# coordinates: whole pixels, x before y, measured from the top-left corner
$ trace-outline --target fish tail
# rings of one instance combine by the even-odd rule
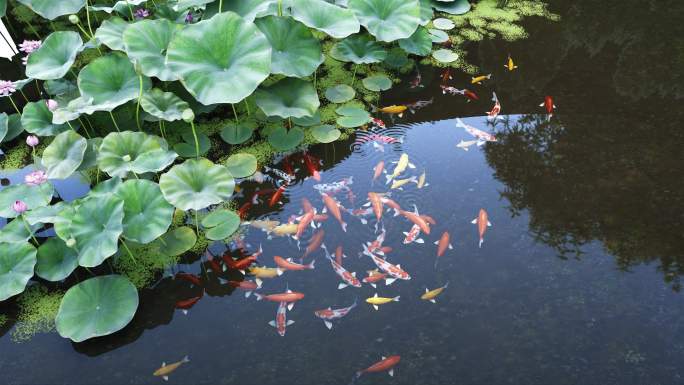
[[[493,96],[492,101],[497,101],[498,99],[495,92],[493,92]]]
[[[392,300],[396,302],[398,302],[400,300],[400,296],[397,296],[392,299]]]
[[[256,293],[254,293],[255,297],[257,301],[261,301],[263,299],[263,295]]]
[[[345,233],[347,230],[347,223],[342,221],[341,224],[342,229]]]
[[[479,240],[479,248],[481,248],[484,241],[482,238]]]
[[[311,262],[311,263],[306,266],[310,269],[314,269],[315,267],[315,260],[316,262],[315,257]]]
[[[189,356],[187,354],[186,357],[185,355],[181,361],[182,363],[186,363],[190,362]]]
[[[462,120],[459,118],[457,118],[456,125],[458,127],[466,128],[464,127],[466,127]]]

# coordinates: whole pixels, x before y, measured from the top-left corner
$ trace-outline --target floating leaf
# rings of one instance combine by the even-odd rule
[[[235,183],[225,166],[217,165],[204,158],[188,159],[182,164],[174,166],[166,173],[161,176],[159,184],[163,195],[169,203],[182,210],[200,210],[214,204],[220,203],[230,199],[235,187]]]
[[[125,327],[133,318],[139,303],[138,292],[134,285],[125,277],[118,275],[110,275],[91,278],[70,288],[63,297],[55,320],[58,333],[64,338],[68,338],[75,342],[80,342],[92,338],[111,334]]]
[[[444,63],[449,63],[454,61],[458,59],[458,54],[450,50],[444,49],[440,49],[435,51],[432,53],[433,58],[438,61]]]
[[[292,122],[298,126],[307,127],[321,124],[321,120],[320,109],[316,111],[316,113],[312,116],[303,117],[297,118],[292,118]]]
[[[133,66],[126,57],[116,54],[103,56],[96,59],[91,62],[82,69],[78,76],[78,87],[83,97],[87,99],[92,99],[92,105],[107,105],[103,110],[113,110],[114,108],[138,97],[140,86],[140,81],[135,71]],[[150,80],[147,78],[143,78],[143,90],[150,89]]]
[[[341,136],[341,132],[335,126],[331,125],[320,125],[312,128],[311,132],[314,138],[318,141],[322,143],[330,143],[336,141]]]
[[[258,89],[255,95],[257,106],[268,116],[278,116],[283,118],[313,116],[320,105],[317,93],[313,86],[310,82],[304,80],[293,78],[285,78],[270,86]]]
[[[169,68],[166,63],[166,53],[170,42],[176,32],[183,27],[162,18],[157,20],[144,20],[136,23],[127,28],[123,34],[123,41],[126,52],[131,60],[138,65],[142,73],[149,77],[156,77],[164,81],[173,81],[179,79],[178,75]]]
[[[76,268],[78,264],[77,252],[73,249],[67,247],[64,241],[57,237],[51,237],[38,248],[37,255],[36,274],[43,279],[50,281],[61,281],[70,275]]]
[[[348,6],[356,15],[361,24],[374,36],[380,41],[390,42],[400,39],[407,38],[413,34],[420,22],[420,5],[418,0],[349,0]]]
[[[429,33],[433,43],[441,43],[445,42],[449,40],[449,37],[447,33],[441,30],[435,29],[428,29]]]
[[[466,13],[470,10],[471,6],[468,0],[455,0],[451,1],[429,0],[431,4],[436,10],[444,12],[455,15],[458,15]]]
[[[367,64],[380,62],[384,60],[387,54],[383,47],[368,36],[364,35],[354,35],[336,43],[329,52],[330,56],[339,61],[352,62],[359,64]]]
[[[377,92],[382,91],[389,90],[392,86],[392,81],[387,76],[383,75],[374,75],[363,79],[362,83],[366,89]]]
[[[406,52],[399,48],[395,48],[390,50],[385,60],[384,59],[384,64],[391,68],[399,69],[405,66],[410,62],[406,53]]]
[[[342,106],[337,109],[336,113],[341,116],[337,118],[337,124],[343,127],[351,128],[360,126],[366,124],[371,121],[371,117],[369,113],[363,109],[359,107],[353,106]]]
[[[239,154],[234,154],[229,157],[226,162],[226,167],[232,176],[236,178],[241,178],[250,176],[256,172],[257,168],[257,160],[255,156],[251,154],[245,153],[237,153]]]
[[[211,240],[221,240],[225,239],[234,233],[239,228],[240,222],[240,217],[235,212],[223,209],[212,211],[210,214],[203,218],[201,222],[202,226],[208,229],[205,233],[206,237]]]
[[[17,200],[21,200],[25,202],[29,210],[48,205],[52,199],[54,188],[50,183],[44,183],[37,186],[33,186],[24,184],[13,185],[3,188],[0,192],[0,217],[9,218],[13,218],[18,215],[12,208],[12,204]]]
[[[99,168],[112,176],[125,177],[128,172],[140,173],[161,171],[171,164],[177,156],[173,151],[169,151],[166,141],[159,137],[141,132],[124,131],[110,133],[104,138],[100,147],[97,161]]]
[[[45,102],[41,100],[36,102],[30,102],[25,105],[21,117],[22,125],[27,132],[41,136],[52,136],[69,130],[69,126],[65,124],[52,124],[53,114],[48,108]]]
[[[251,121],[241,121],[239,124],[234,122],[228,122],[225,128],[221,132],[220,136],[226,143],[233,144],[240,144],[250,139],[253,133],[257,126],[255,122]]]
[[[40,48],[29,55],[26,68],[26,76],[35,79],[45,80],[54,79],[60,79],[67,73],[74,62],[78,53],[81,49],[83,42],[79,34],[72,31],[57,31],[49,35],[42,44]]]
[[[197,156],[197,150],[195,146],[194,138],[192,132],[186,131],[181,135],[184,141],[179,143],[175,144],[173,148],[176,153],[180,156],[186,158],[193,158]],[[209,152],[211,146],[211,142],[209,138],[206,134],[199,132],[197,135],[199,147],[199,156],[203,156]]]
[[[25,241],[20,243],[0,243],[0,301],[3,301],[11,297],[24,291],[26,285],[34,273],[34,267],[36,263],[36,249],[30,244]]]
[[[114,16],[104,21],[101,25],[95,32],[95,38],[113,50],[124,51],[124,46],[123,35],[125,30],[131,25],[121,18]]]
[[[256,25],[267,38],[272,47],[272,54],[271,73],[294,77],[305,77],[311,75],[323,61],[319,40],[315,38],[306,26],[288,17],[269,16],[255,21]]]
[[[51,0],[17,0],[18,2],[27,6],[33,11],[46,19],[53,20],[60,16],[78,13],[86,4],[86,0],[57,0],[59,1]]]
[[[168,203],[162,196],[159,186],[154,182],[146,180],[127,180],[117,187],[115,195],[124,201],[123,233],[124,238],[142,244],[146,244],[151,242],[166,232],[171,224],[174,211],[173,206]]]
[[[343,103],[353,99],[356,93],[353,88],[345,84],[341,84],[336,86],[330,87],[326,89],[325,94],[326,99],[333,103]]]
[[[329,3],[321,0],[292,0],[292,17],[309,27],[319,30],[329,35],[334,38],[341,39],[360,31],[360,23],[352,11]]]
[[[182,114],[184,110],[190,108],[189,104],[171,92],[165,92],[157,88],[155,88],[145,93],[141,99],[140,104],[143,110],[157,118],[167,121],[173,121],[182,119]]]
[[[432,37],[426,28],[422,27],[419,27],[410,38],[404,39],[399,40],[399,46],[405,51],[409,53],[421,56],[425,56],[431,53],[432,45]]]
[[[82,163],[87,146],[87,140],[73,130],[69,130],[57,135],[47,148],[43,151],[42,164],[47,170],[48,178],[55,179],[64,179],[70,176]]]
[[[304,133],[302,129],[297,127],[292,128],[288,130],[283,126],[275,128],[268,137],[268,141],[276,150],[281,151],[286,151],[291,149],[299,145],[303,141],[304,137]]]
[[[432,21],[435,28],[442,30],[450,30],[454,28],[455,26],[454,22],[449,19],[443,18],[437,18]]]
[[[186,226],[182,226],[170,231],[163,235],[152,244],[157,245],[159,250],[163,255],[172,256],[176,256],[184,253],[192,248],[195,244],[197,240],[196,234],[192,228]]]

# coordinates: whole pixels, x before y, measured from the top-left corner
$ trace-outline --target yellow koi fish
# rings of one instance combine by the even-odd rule
[[[381,305],[386,304],[392,302],[398,302],[401,296],[397,296],[392,298],[382,297],[378,297],[377,293],[374,293],[376,294],[372,297],[366,299],[366,302],[372,305],[375,309],[375,310],[379,310],[378,304],[379,305]]]
[[[247,269],[248,273],[256,277],[255,281],[259,287],[262,285],[262,279],[273,278],[282,275],[284,271],[280,268],[258,267],[252,267]]]
[[[297,223],[288,223],[286,224],[282,224],[275,227],[272,231],[275,235],[279,236],[283,236],[295,234],[297,233],[298,225]]]
[[[404,179],[396,179],[392,182],[391,189],[401,189],[401,187],[410,182],[418,183],[417,182],[416,177],[412,176],[412,177]]]
[[[407,167],[414,168],[416,167],[409,162],[409,158],[407,154],[403,153],[400,158],[392,174],[386,176],[387,179],[386,184],[389,184],[390,181],[398,176],[405,171]]]
[[[373,111],[376,112],[378,111],[383,113],[390,114],[396,114],[400,119],[403,115],[403,111],[404,113],[408,108],[407,106],[403,105],[392,105],[390,106],[383,107],[377,108],[379,107],[373,107]]]
[[[484,80],[488,80],[491,79],[492,74],[491,73],[487,75],[478,76],[476,77],[472,77],[471,84],[481,84]]]
[[[514,71],[513,70],[518,68],[518,66],[514,64],[514,62],[510,55],[509,54],[507,64],[503,65],[510,71]]]
[[[425,294],[421,295],[421,299],[424,300],[429,301],[433,303],[436,303],[435,299],[438,295],[442,293],[444,289],[446,289],[448,285],[448,281],[444,286],[431,290],[425,289]]]
[[[429,186],[429,183],[426,183],[426,172],[424,171],[418,179],[417,184],[417,188],[420,189],[424,187]]]
[[[167,382],[169,378],[168,376],[183,364],[190,361],[188,356],[185,356],[182,360],[172,364],[167,365],[163,362],[161,367],[154,372],[153,375],[158,377],[162,377]]]
[[[244,224],[248,224],[254,227],[262,230],[268,232],[272,231],[275,228],[280,224],[280,222],[271,220],[256,220],[248,222],[244,222]]]

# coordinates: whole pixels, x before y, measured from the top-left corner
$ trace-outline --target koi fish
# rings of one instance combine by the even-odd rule
[[[313,179],[317,181],[321,181],[321,176],[314,163],[309,155],[305,153],[304,156],[304,161],[307,168],[310,174],[313,178]]]
[[[386,176],[386,184],[388,184],[392,179],[397,177],[405,171],[407,167],[414,168],[416,166],[409,162],[409,157],[406,153],[402,153],[399,160],[396,162],[391,162],[397,164],[392,174]]]
[[[184,315],[187,315],[188,311],[188,309],[192,308],[203,296],[204,295],[204,291],[202,291],[201,295],[187,299],[178,301],[175,304],[175,308],[180,309],[181,309]]]
[[[297,231],[293,238],[296,240],[299,240],[301,236],[309,225],[312,224],[315,213],[314,211],[309,211],[300,217],[299,222],[297,225]]]
[[[410,182],[413,182],[417,184],[417,180],[414,175],[412,177],[404,179],[394,179],[390,188],[393,189],[402,189],[402,185],[403,186]]]
[[[467,148],[469,147],[479,142],[476,140],[469,141],[465,141],[461,140],[456,146],[459,148],[464,149],[462,150],[466,151],[470,150]]]
[[[316,214],[315,216],[314,214],[313,221],[315,223],[319,223],[318,226],[319,227],[321,226],[319,222],[327,221],[328,217],[328,215],[326,214]]]
[[[377,293],[375,293],[374,296],[366,299],[366,302],[370,304],[374,307],[375,310],[379,310],[379,305],[388,304],[386,303],[394,302],[398,302],[400,298],[400,296],[392,297],[394,298],[382,297],[378,297]]]
[[[465,93],[466,89],[461,90],[456,88],[452,86],[440,85],[443,94],[458,95],[465,95]]]
[[[332,198],[327,194],[323,193],[322,198],[325,205],[330,212],[337,220],[340,224],[345,233],[347,225],[343,220],[341,216],[340,205],[336,200]]]
[[[325,184],[317,184],[312,187],[321,194],[335,195],[340,192],[347,192],[351,190],[349,186],[353,184],[353,176],[350,177],[339,180],[341,181]]]
[[[434,242],[434,244],[438,246],[437,255],[437,257],[442,257],[447,249],[451,250],[454,248],[450,242],[450,237],[449,233],[445,231],[442,235],[439,240]]]
[[[359,143],[377,142],[386,144],[390,144],[403,143],[403,138],[395,138],[390,136],[373,133],[373,134],[368,135],[358,138],[356,142]]]
[[[293,177],[295,176],[295,171],[293,168],[292,164],[291,164],[289,155],[285,157],[283,164],[284,172]]]
[[[369,275],[362,280],[365,283],[369,283],[372,287],[376,288],[376,282],[380,281],[386,278],[388,274],[384,273],[380,273],[376,268],[375,270],[371,270],[366,273]]]
[[[383,255],[385,255],[389,253],[393,250],[393,248],[389,246],[382,246],[384,247],[380,247],[379,251],[378,249],[378,254]]]
[[[381,196],[381,200],[384,205],[386,205],[392,209],[399,210],[401,210],[401,208],[399,204],[395,201],[391,199],[386,196],[382,197]]]
[[[280,222],[266,219],[268,220],[256,220],[242,223],[263,230],[261,231],[269,232],[273,231],[279,224],[280,226]]]
[[[440,76],[443,84],[446,84],[448,81],[453,79],[450,72],[450,68],[446,68],[442,73]]]
[[[314,208],[310,201],[305,197],[303,197],[301,202],[302,204],[302,208],[305,213],[311,212],[315,212]]]
[[[484,209],[480,209],[478,216],[470,223],[476,224],[478,226],[479,240],[479,247],[481,248],[482,244],[484,241],[484,235],[488,227],[493,225],[488,221],[488,214]]]
[[[262,190],[257,190],[252,196],[251,201],[253,205],[255,205],[259,204],[259,198],[261,195],[265,195],[276,191],[275,189],[266,189]]]
[[[376,118],[371,118],[371,124],[376,127],[379,128],[383,129],[386,128],[385,122],[380,119]]]
[[[279,256],[274,256],[274,261],[278,267],[284,270],[299,271],[310,269],[314,269],[315,259],[309,264],[305,265],[292,262],[292,258],[285,259]]]
[[[294,176],[287,173],[281,170],[273,168],[267,166],[263,168],[266,172],[270,172],[274,174],[280,178],[284,180],[285,184],[290,184],[295,178]]]
[[[364,254],[370,257],[379,269],[385,272],[393,278],[386,278],[386,285],[389,285],[398,279],[405,280],[410,280],[411,277],[406,271],[402,270],[400,265],[393,265],[385,260],[377,256],[372,253],[368,252],[368,248],[364,246],[363,254]]]
[[[182,365],[191,361],[187,355],[182,359],[183,360],[167,365],[163,361],[161,367],[152,374],[157,377],[162,377],[163,381],[168,381],[169,377],[168,376]]]
[[[368,206],[372,206],[373,211],[378,221],[381,219],[383,210],[383,204],[381,200],[381,198],[379,194],[374,192],[369,192],[367,195],[369,200],[370,201],[363,206],[367,207]]]
[[[448,281],[444,286],[431,290],[427,288],[425,289],[425,293],[419,297],[423,300],[429,301],[433,303],[437,303],[436,302],[435,298],[440,294],[448,287]]]
[[[295,322],[292,320],[287,320],[286,316],[287,308],[287,302],[280,302],[277,311],[275,320],[270,321],[269,325],[276,328],[277,331],[280,336],[285,336],[286,332],[286,327],[291,325]]]
[[[361,287],[361,283],[356,277],[356,273],[348,271],[335,261],[332,256],[328,252],[325,248],[326,257],[330,262],[332,267],[335,272],[343,281],[343,283],[339,283],[338,289],[342,289],[348,286]]]
[[[322,229],[317,230],[309,241],[309,242],[301,259],[303,259],[307,256],[316,251],[320,248],[323,242],[323,238],[326,232]]]
[[[381,232],[376,238],[373,242],[367,242],[366,245],[367,249],[369,253],[377,253],[383,255],[383,253],[379,250],[381,249],[385,239],[386,233],[386,231],[384,227],[383,227]]]
[[[422,189],[424,187],[429,186],[429,183],[426,183],[426,172],[424,171],[418,179],[417,184],[416,182],[417,186],[418,189]]]
[[[496,142],[497,140],[495,136],[469,125],[466,125],[459,117],[455,126],[464,128],[467,132],[478,139],[477,145],[480,146],[487,142]]]
[[[337,264],[342,265],[342,260],[348,256],[344,255],[342,245],[340,245],[336,248],[335,253],[335,260]]]
[[[234,281],[230,280],[232,281],[228,281],[228,284],[234,288],[238,289],[245,290],[245,298],[249,298],[253,291],[261,288],[261,281]]]
[[[403,113],[407,110],[407,106],[403,105],[390,105],[392,106],[380,107],[372,106],[373,113],[374,112],[380,112],[388,114],[396,114],[399,118],[403,117]]]
[[[277,236],[285,236],[292,235],[296,234],[297,230],[297,224],[295,223],[287,223],[276,226],[272,231],[272,233]],[[271,236],[269,235],[268,239],[271,239]]]
[[[241,259],[235,260],[228,254],[223,254],[222,258],[227,268],[240,271],[244,275],[247,268],[257,261],[258,256],[260,256],[263,252],[261,245],[260,244],[258,252],[250,256]]]
[[[420,234],[420,228],[419,226],[414,224],[410,230],[409,232],[403,232],[404,236],[405,234],[405,240],[404,238],[403,244],[409,244],[413,242],[423,244],[424,242],[425,241],[421,238],[417,238]]]
[[[274,193],[269,202],[269,207],[273,207],[276,203],[281,203],[280,201],[283,193],[284,193],[287,187],[287,184],[283,184],[282,186],[278,188],[278,190]]]
[[[543,107],[544,107],[549,115],[549,121],[553,115],[554,110],[556,107],[554,103],[553,98],[550,96],[545,96],[544,100],[545,101],[538,106]]]
[[[479,97],[474,92],[467,89],[464,89],[463,95],[468,99],[468,103],[469,102],[472,100],[479,100]]]
[[[487,75],[478,76],[476,77],[472,77],[471,82],[471,84],[481,84],[484,80],[488,80],[491,79],[492,74],[491,73]]]
[[[514,71],[513,70],[518,68],[518,66],[514,64],[514,62],[510,55],[508,55],[507,63],[503,66],[506,68],[510,71]]]
[[[501,105],[494,91],[492,99],[495,103],[491,111],[487,112],[488,118],[490,121],[494,120],[498,118],[500,119],[502,118],[498,116],[501,110]]]
[[[428,106],[429,105],[433,103],[434,99],[434,98],[429,99],[431,100],[419,100],[413,103],[405,105],[412,114],[414,114],[418,110]]]
[[[250,177],[243,179],[249,181],[253,181],[260,184],[270,179],[269,176],[268,176],[264,174],[259,171],[257,171]]]
[[[197,275],[188,273],[184,273],[180,272],[174,276],[174,279],[178,279],[183,280],[189,282],[193,285],[199,287],[203,286],[202,285],[200,279]]]
[[[298,292],[294,292],[288,288],[285,293],[280,293],[268,295],[263,295],[256,293],[255,294],[257,301],[266,300],[274,302],[288,302],[288,310],[292,310],[294,306],[294,302],[298,301],[304,298],[305,294]]]
[[[430,228],[428,222],[419,214],[416,206],[414,204],[414,212],[402,210],[397,211],[406,218],[412,222],[420,227],[420,230],[426,234],[430,234]]]
[[[238,215],[241,219],[245,219],[249,211],[253,205],[254,204],[250,201],[249,201],[245,203],[238,209],[237,213]]]
[[[351,310],[357,306],[357,302],[356,299],[351,306],[337,309],[333,309],[329,307],[325,309],[314,311],[314,313],[317,317],[322,319],[325,325],[328,329],[332,329],[333,325],[331,321],[339,319],[345,317]]]
[[[385,165],[384,161],[380,161],[374,168],[374,172],[373,176],[372,183],[379,177],[384,170],[384,165]]]
[[[410,88],[413,89],[417,88],[418,87],[425,87],[421,84],[422,80],[421,72],[417,71],[417,75],[416,76],[410,83]]]
[[[255,277],[255,281],[259,287],[262,285],[263,279],[274,278],[283,274],[283,270],[279,268],[261,267],[251,267],[247,270],[250,275],[252,275]]]

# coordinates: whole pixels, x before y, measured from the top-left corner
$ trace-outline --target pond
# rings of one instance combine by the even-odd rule
[[[240,181],[236,208],[246,212],[237,243],[212,243],[207,252],[185,254],[179,263],[154,276],[154,282],[139,291],[139,307],[131,323],[114,334],[76,343],[52,333],[37,333],[24,342],[13,338],[18,310],[17,300],[0,302],[0,313],[6,316],[0,327],[0,372],[6,384],[136,384],[161,382],[152,374],[164,362],[171,365],[188,355],[189,361],[169,375],[169,384],[440,384],[451,382],[466,384],[674,384],[684,381],[684,302],[679,291],[684,262],[684,199],[682,114],[684,47],[671,36],[681,36],[682,3],[661,4],[613,0],[602,2],[552,0],[548,5],[562,20],[525,19],[528,39],[517,41],[487,40],[467,46],[468,60],[493,77],[471,87],[469,75],[453,70],[451,84],[476,90],[479,100],[442,92],[443,70],[421,65],[381,97],[381,105],[427,103],[401,116],[377,113],[387,126],[285,156],[277,155],[262,172],[265,180],[253,177]],[[362,280],[376,265],[363,249],[383,233],[386,260],[410,274],[410,279],[344,288],[323,248],[305,249],[319,237],[332,255],[342,246],[342,266]],[[263,278],[262,287],[250,295],[229,283],[253,281],[255,277],[225,268],[221,256],[227,249],[253,254],[262,248],[257,264],[275,268],[274,256],[283,256],[316,268]],[[268,220],[285,223],[304,214],[303,199],[310,201],[319,215],[297,240],[258,229]],[[283,337],[270,324],[281,305],[261,296],[289,290],[305,294],[286,314],[289,324]],[[54,186],[62,199],[69,201],[86,195],[89,182],[73,177]],[[405,243],[414,209],[434,223],[418,242]],[[354,374],[393,354],[402,357],[390,377],[386,372]],[[314,311],[344,308],[357,304],[329,328]],[[322,184],[338,183],[327,190],[342,207],[339,222],[319,192]],[[381,220],[367,203],[369,193],[386,193]],[[397,189],[387,178],[407,156],[410,164],[393,182],[415,177]],[[3,185],[20,183],[28,170],[2,172]],[[479,143],[462,125],[493,134],[496,140]],[[501,119],[488,119],[493,91],[502,105]],[[281,197],[271,198],[289,171],[295,176]],[[540,105],[548,94],[557,108],[550,117]],[[451,243],[439,257],[437,243],[446,231]],[[376,295],[398,300],[374,306],[365,300]],[[420,298],[426,291],[444,287],[432,303]],[[91,276],[85,269],[79,269],[71,284]],[[509,54],[519,67],[511,72],[504,65]],[[200,285],[179,278],[179,273],[194,274]],[[317,181],[306,166],[309,161],[321,172]],[[373,174],[381,160],[387,173]],[[2,65],[3,76],[16,67]],[[474,224],[483,208],[488,216]],[[420,87],[410,85],[418,73]],[[405,212],[392,210],[393,201]]]

